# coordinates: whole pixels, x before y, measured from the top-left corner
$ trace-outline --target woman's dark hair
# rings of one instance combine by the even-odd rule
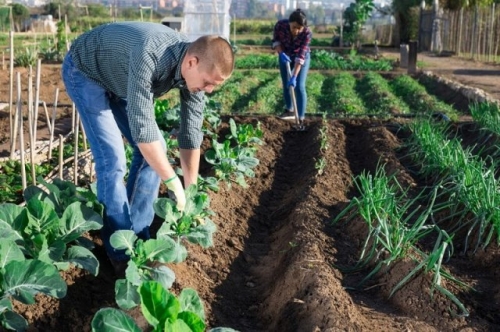
[[[299,8],[292,12],[289,18],[289,22],[295,22],[301,26],[307,27],[307,18],[305,13]]]

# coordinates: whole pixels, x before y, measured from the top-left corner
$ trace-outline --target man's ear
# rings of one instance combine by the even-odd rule
[[[191,68],[189,69],[196,67],[199,63],[199,58],[197,56],[193,55],[188,55],[186,61],[187,59],[188,68]]]

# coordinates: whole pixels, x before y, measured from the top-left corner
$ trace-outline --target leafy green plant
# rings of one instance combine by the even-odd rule
[[[44,63],[47,62],[62,62],[63,59],[65,54],[66,47],[64,44],[62,49],[59,49],[59,44],[56,39],[55,41],[53,38],[49,38],[51,39],[48,39],[47,43],[40,46],[39,54],[41,57]]]
[[[326,159],[324,157],[320,157],[315,163],[315,169],[317,170],[317,174],[320,175],[322,175],[326,166]]]
[[[191,185],[186,190],[186,206],[182,212],[177,210],[176,203],[172,200],[168,198],[160,198],[155,202],[154,207],[155,213],[165,221],[157,232],[157,238],[171,238],[175,239],[180,246],[180,240],[185,239],[194,244],[198,244],[205,248],[212,246],[213,242],[212,238],[213,234],[216,230],[216,226],[210,218],[214,213],[209,207],[210,203],[208,194],[204,192],[198,192],[196,185]]]
[[[27,258],[33,258],[54,265],[60,269],[65,270],[72,264],[87,270],[93,274],[98,275],[99,262],[91,251],[94,243],[83,236],[86,231],[101,229],[103,223],[101,215],[93,209],[95,208],[102,213],[102,206],[94,201],[89,202],[85,197],[92,197],[92,194],[84,190],[78,192],[73,184],[58,180],[55,184],[43,183],[52,190],[48,193],[40,188],[33,186],[28,187],[24,193],[27,200],[24,207],[9,203],[0,205],[0,231],[5,237],[15,241]]]
[[[22,188],[21,164],[19,160],[9,160],[0,163],[0,202],[21,203],[23,191]],[[45,163],[41,165],[27,163],[25,166],[26,179],[28,183],[32,183],[32,168],[34,168],[35,176],[42,177],[46,176],[53,169],[49,164]]]
[[[311,60],[310,69],[347,70],[366,70],[389,71],[393,69],[393,61],[386,59],[371,59],[360,55],[352,54],[348,56],[343,56],[338,53],[324,50],[313,50],[311,53]],[[236,69],[278,69],[278,61],[276,55],[264,54],[252,54],[239,57],[236,60]]]
[[[252,124],[241,124],[237,125],[234,120],[235,119],[230,118],[229,122],[230,128],[230,134],[226,135],[226,139],[234,139],[234,140],[238,146],[251,148],[251,149],[255,150],[257,145],[263,145],[263,140],[262,142],[263,133],[260,127],[260,122],[258,122],[255,128]]]
[[[178,128],[180,123],[180,105],[174,106],[176,107],[171,107],[169,101],[165,99],[161,100],[155,100],[154,108],[155,118],[158,125],[161,129],[169,131],[173,128]]]
[[[326,119],[326,112],[323,112],[322,117],[322,126],[320,129],[320,151],[324,154],[329,147],[328,138],[328,123]]]
[[[206,103],[205,107],[203,111],[204,119],[203,123],[202,130],[205,134],[210,136],[215,137],[222,122],[220,116],[221,105],[213,100],[209,98]]]
[[[163,288],[162,285],[154,281],[150,281],[141,284],[139,291],[142,312],[147,321],[152,327],[153,332],[169,331],[188,332],[201,332],[205,331],[205,315],[202,301],[195,290],[187,288],[182,290],[178,297]],[[97,332],[108,332],[121,331],[140,332],[141,330],[136,324],[132,318],[122,311],[114,308],[104,308],[97,312],[92,321],[92,331]],[[229,328],[217,328],[209,331],[213,332],[237,332]]]
[[[74,202],[79,202],[96,212],[99,216],[103,217],[104,206],[97,200],[96,187],[96,183],[92,184],[89,189],[78,187],[71,182],[56,178],[50,183],[39,177],[37,180],[45,189],[35,186],[28,186],[25,190],[23,195],[25,200],[28,201],[33,198],[50,204],[59,216]]]
[[[214,177],[205,177],[205,178],[198,175],[197,185],[198,187],[198,191],[203,192],[207,192],[210,190],[214,192],[218,192],[220,188],[219,189],[218,180]]]
[[[139,304],[138,288],[143,282],[153,280],[157,281],[166,289],[170,288],[175,279],[173,271],[163,264],[172,263],[179,263],[185,260],[187,256],[187,250],[182,242],[183,238],[192,243],[206,247],[213,246],[212,236],[216,229],[215,224],[209,218],[213,213],[209,208],[209,199],[206,193],[197,192],[196,186],[192,185],[186,191],[186,205],[184,211],[178,211],[175,202],[168,198],[159,198],[155,203],[154,208],[157,215],[165,220],[157,232],[156,239],[143,240],[138,238],[132,230],[120,230],[111,235],[111,246],[119,250],[124,250],[130,257],[125,274],[126,279],[118,279],[115,284],[115,295],[117,304],[124,309],[130,309]]]
[[[38,50],[35,48],[30,48],[26,47],[24,51],[20,51],[16,52],[14,59],[14,65],[19,67],[23,67],[28,68],[26,67],[32,66],[32,67],[36,66],[38,58]]]
[[[49,203],[41,201],[32,197],[23,208],[9,203],[0,205],[0,217],[3,222],[0,225],[0,229],[3,234],[9,234],[21,249],[26,257],[33,258],[54,265],[60,269],[65,270],[72,264],[87,270],[97,276],[99,266],[99,262],[90,250],[93,246],[93,242],[83,237],[83,233],[92,230],[100,229],[102,225],[102,218],[92,210],[78,202],[74,202],[67,207],[60,218],[56,213],[53,206]]]
[[[205,153],[205,160],[213,166],[217,178],[226,181],[229,187],[231,186],[231,182],[235,182],[245,188],[248,187],[244,176],[251,177],[256,176],[252,169],[259,164],[259,160],[253,156],[254,154],[253,150],[243,147],[231,147],[231,142],[226,139],[223,143],[219,143],[215,140],[212,141],[212,149],[207,150]]]
[[[393,61],[386,59],[379,59],[377,60],[358,55],[353,51],[347,56],[342,55],[338,53],[324,50],[316,50],[311,53],[311,69],[325,69],[348,70],[375,71],[389,71],[393,69]]]
[[[41,293],[58,298],[65,297],[67,290],[67,286],[65,282],[61,277],[57,269],[51,264],[43,262],[39,260],[26,260],[21,250],[13,240],[3,237],[0,243],[0,325],[6,329],[18,331],[22,331],[28,329],[28,324],[24,317],[14,312],[11,299],[15,299],[25,304],[31,304],[35,303],[35,295]],[[4,219],[5,215],[0,216],[0,223],[5,223]]]
[[[166,149],[167,157],[171,165],[176,165],[178,160],[180,156],[179,147],[177,137],[173,137],[171,134],[164,131],[161,131],[166,144]]]
[[[118,279],[115,283],[115,299],[120,308],[125,309],[130,309],[138,305],[140,300],[138,289],[142,282],[155,280],[162,284],[165,289],[169,289],[175,280],[175,274],[171,269],[164,265],[155,265],[155,262],[166,263],[183,260],[187,254],[183,248],[180,248],[174,240],[170,238],[162,238],[145,240],[139,239],[132,230],[119,230],[112,234],[110,241],[112,246],[119,250],[126,250],[126,254],[130,256],[125,274],[126,279]]]

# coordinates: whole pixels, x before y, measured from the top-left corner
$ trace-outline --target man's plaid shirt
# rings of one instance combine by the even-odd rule
[[[70,51],[73,61],[78,69],[86,76],[100,85],[109,92],[127,101],[127,114],[132,136],[136,143],[146,143],[159,140],[154,111],[154,99],[164,94],[173,88],[178,88],[180,92],[181,108],[181,125],[178,136],[179,147],[185,149],[199,149],[203,136],[201,130],[205,100],[204,92],[192,93],[187,90],[186,84],[181,75],[181,64],[190,43],[182,35],[167,27],[157,23],[131,22],[121,22],[102,25],[78,37],[72,44]]]
[[[310,50],[309,45],[311,41],[312,37],[312,33],[309,27],[304,27],[303,31],[299,33],[297,37],[294,39],[291,33],[288,19],[284,19],[278,21],[275,25],[274,30],[272,42],[273,42],[272,47],[276,47],[277,45],[281,45],[283,52],[289,56],[296,59],[294,61],[302,65],[304,63],[306,55]]]

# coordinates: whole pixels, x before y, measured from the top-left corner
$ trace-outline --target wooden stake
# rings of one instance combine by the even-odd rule
[[[57,110],[58,96],[59,92],[59,88],[56,88],[55,95],[54,106],[52,114],[51,125],[52,130],[50,134],[49,147],[48,155],[48,159],[50,160],[52,156],[52,144],[54,139],[55,129],[55,121]]]
[[[15,151],[16,139],[16,133],[17,123],[13,121],[13,86],[14,74],[13,70],[14,66],[14,32],[10,30],[9,36],[10,42],[9,71],[9,112],[11,141],[10,148],[11,153],[10,156],[13,160]],[[17,74],[20,75],[20,73]]]
[[[74,182],[75,186],[77,184],[78,174],[78,150],[79,130],[79,126],[80,120],[78,112],[76,115],[76,122],[74,128]]]
[[[62,181],[63,179],[63,165],[64,165],[63,161],[64,145],[63,137],[60,133],[59,138],[59,177]]]
[[[69,44],[67,31],[68,29],[67,20],[67,16],[65,13],[64,20],[65,24],[64,25],[65,29],[64,34],[65,32],[66,49],[68,52],[69,50]]]
[[[73,133],[75,132],[76,110],[75,105],[76,104],[72,103],[72,131]]]
[[[17,72],[17,116],[19,121],[18,124],[20,152],[21,174],[22,180],[22,184],[23,192],[27,188],[26,174],[25,165],[24,144],[23,121],[22,113],[21,90],[21,79],[20,72]]]
[[[89,176],[89,180],[92,184],[93,180],[93,168],[94,168],[93,166],[92,157],[90,157],[90,165]]]
[[[34,159],[35,147],[35,139],[33,133],[33,94],[32,87],[33,81],[32,72],[32,68],[33,67],[29,66],[28,83],[28,128],[29,134],[30,156],[30,162],[32,166],[31,168],[32,180],[33,185],[36,185],[35,180],[36,182],[35,176],[36,178],[34,163],[35,157]]]
[[[35,81],[35,98],[34,109],[33,128],[33,132],[35,143],[36,145],[37,135],[37,128],[38,114],[39,102],[41,71],[41,59],[38,59],[37,63]]]
[[[82,131],[83,149],[85,152],[88,149],[87,144],[87,140],[85,131],[83,125],[81,121],[81,118],[79,122],[81,133]]]
[[[44,112],[46,119],[47,126],[50,134],[52,134],[52,128],[50,116],[49,117],[47,106],[45,102],[46,101],[42,101],[43,109],[44,107]]]

